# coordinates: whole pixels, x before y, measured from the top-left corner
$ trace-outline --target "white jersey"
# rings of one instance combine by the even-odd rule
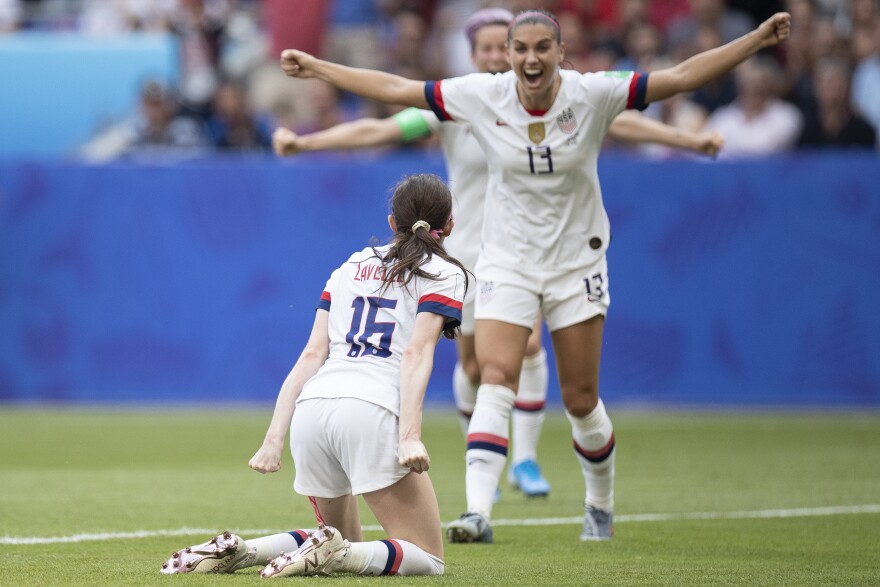
[[[485,197],[488,180],[488,169],[485,154],[467,124],[441,124],[438,118],[430,111],[420,110],[419,112],[433,132],[437,133],[440,138],[446,164],[448,182],[453,195],[453,215],[455,219],[455,229],[444,241],[444,246],[448,253],[457,259],[470,271],[474,271],[479,253]]]
[[[477,270],[485,263],[522,270],[529,267],[560,269],[585,266],[595,262],[605,254],[610,238],[610,230],[597,175],[597,161],[602,141],[615,116],[627,108],[643,108],[648,75],[631,72],[604,72],[583,74],[563,69],[561,86],[553,106],[547,112],[529,112],[520,103],[516,90],[516,76],[512,71],[502,74],[475,74],[426,84],[425,95],[437,118],[467,123],[487,156],[489,174],[482,232],[482,248]]]
[[[328,329],[330,348],[328,359],[307,383],[298,399],[351,397],[375,403],[399,415],[400,373],[401,357],[411,338],[417,313],[429,312],[445,316],[448,322],[460,323],[464,286],[464,275],[458,267],[435,256],[421,268],[427,273],[438,276],[437,280],[415,276],[405,288],[400,284],[395,284],[384,290],[384,271],[382,263],[370,247],[354,254],[339,268],[332,273],[320,298],[319,309],[329,311]],[[376,249],[381,255],[388,251],[388,245]]]

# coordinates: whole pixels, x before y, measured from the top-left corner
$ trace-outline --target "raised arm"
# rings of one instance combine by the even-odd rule
[[[305,384],[318,370],[324,363],[329,355],[328,312],[324,310],[317,310],[310,338],[296,363],[286,378],[280,389],[271,421],[262,445],[248,463],[251,468],[262,473],[274,472],[280,469],[281,456],[287,434],[295,408],[295,403]]]
[[[281,67],[288,76],[302,78],[318,78],[340,89],[368,98],[391,104],[398,104],[425,109],[429,106],[424,94],[424,82],[412,80],[384,72],[349,67],[318,59],[311,55],[294,49],[286,49],[281,54]]]
[[[421,439],[422,407],[427,385],[433,366],[434,351],[447,317],[429,312],[419,312],[416,318],[413,334],[403,354],[401,361],[399,436],[398,458],[401,465],[409,468],[414,472],[419,473],[429,470],[430,460]]]
[[[782,12],[775,14],[750,33],[722,46],[698,54],[671,68],[652,72],[649,77],[646,90],[646,102],[652,102],[662,100],[678,93],[691,91],[724,74],[762,49],[773,46],[787,39],[790,32],[790,14]]]
[[[630,142],[641,143],[654,143],[704,154],[712,157],[716,156],[723,146],[724,142],[720,133],[714,131],[698,132],[693,132],[677,128],[636,113],[631,111],[624,111],[614,119],[608,133],[614,139]]]
[[[367,148],[410,141],[431,134],[431,129],[417,109],[411,108],[385,119],[366,118],[340,124],[328,129],[305,135],[298,135],[285,127],[279,127],[273,134],[272,140],[275,153],[279,156],[288,156],[307,151]]]

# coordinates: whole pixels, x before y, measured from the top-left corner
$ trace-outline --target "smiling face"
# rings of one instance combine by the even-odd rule
[[[564,57],[564,47],[558,40],[557,32],[551,23],[535,22],[522,22],[509,32],[509,57],[511,65],[518,79],[518,91],[524,106],[531,108],[549,108],[555,96],[559,78],[558,74],[559,66]]]
[[[475,32],[472,50],[472,62],[479,73],[500,73],[508,71],[510,67],[507,51],[507,26],[498,24],[490,24],[482,27]]]

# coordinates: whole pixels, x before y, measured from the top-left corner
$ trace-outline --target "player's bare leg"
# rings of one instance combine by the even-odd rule
[[[346,495],[335,498],[314,498],[316,506],[326,524],[335,528],[341,532],[343,536],[352,541],[362,541],[362,534],[357,497],[350,495]]]
[[[511,441],[510,446],[511,456],[508,466],[508,484],[521,490],[528,497],[547,496],[550,491],[550,485],[541,472],[537,457],[537,448],[545,415],[545,410],[548,382],[548,371],[546,354],[542,342],[542,318],[539,316],[527,342],[525,356],[519,382],[519,387],[511,419]]]
[[[463,434],[467,437],[467,431],[475,405],[477,392],[480,381],[480,372],[476,357],[474,335],[462,335],[456,339],[456,345],[458,358],[453,376],[453,392]]]
[[[586,489],[585,507],[586,515],[581,540],[610,540],[613,533],[612,523],[614,476],[614,439],[613,428],[598,394],[599,370],[604,324],[604,316],[597,316],[589,320],[555,331],[552,335],[562,398],[569,419],[571,423],[575,449],[585,479]]]

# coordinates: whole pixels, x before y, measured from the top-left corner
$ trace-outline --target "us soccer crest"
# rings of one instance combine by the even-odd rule
[[[545,136],[545,127],[543,122],[536,123],[530,123],[528,127],[528,134],[529,138],[532,142],[536,144],[540,144],[544,140]]]
[[[577,128],[577,121],[571,108],[568,108],[560,114],[556,120],[558,126],[565,134],[570,134]]]

